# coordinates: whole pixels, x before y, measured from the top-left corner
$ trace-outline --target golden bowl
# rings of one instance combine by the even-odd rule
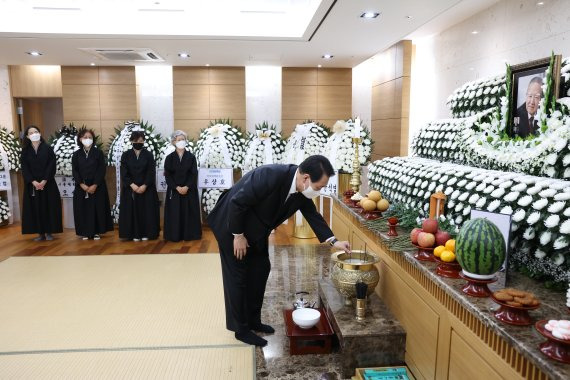
[[[347,305],[356,295],[355,283],[361,281],[368,285],[367,292],[367,296],[373,292],[379,281],[379,273],[375,264],[381,261],[379,257],[370,253],[362,251],[354,250],[351,255],[344,252],[336,252],[331,255],[331,259],[333,266],[331,274],[331,278],[335,287],[341,294],[347,298]]]

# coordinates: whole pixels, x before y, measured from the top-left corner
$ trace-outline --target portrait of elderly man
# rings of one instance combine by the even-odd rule
[[[514,136],[526,137],[535,133],[539,129],[537,113],[541,99],[543,96],[542,88],[543,80],[540,76],[534,76],[530,81],[526,90],[525,102],[517,108],[514,124]]]

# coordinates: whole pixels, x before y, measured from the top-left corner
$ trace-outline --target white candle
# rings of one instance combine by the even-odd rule
[[[358,118],[355,119],[354,128],[354,133],[353,137],[355,138],[359,138],[361,137],[360,134],[362,130],[360,124],[360,119]]]

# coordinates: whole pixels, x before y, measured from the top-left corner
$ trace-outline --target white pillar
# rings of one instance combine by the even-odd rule
[[[154,126],[157,132],[168,138],[174,130],[173,97],[173,73],[172,66],[136,66],[135,69],[138,88],[140,116],[142,120],[148,122]]]
[[[251,132],[255,130],[255,124],[265,121],[276,126],[278,131],[281,131],[282,79],[282,68],[277,66],[245,66],[246,80],[246,129]]]

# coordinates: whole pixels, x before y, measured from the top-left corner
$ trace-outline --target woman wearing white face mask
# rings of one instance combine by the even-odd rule
[[[94,145],[95,135],[93,130],[89,130],[84,127],[79,130],[77,137],[79,149],[75,151],[72,157],[72,171],[75,182],[75,188],[73,200],[74,210],[74,217],[76,234],[85,240],[90,239],[99,240],[102,234],[113,229],[113,224],[108,193],[105,180],[106,164],[103,152]]]
[[[22,220],[22,234],[29,234],[38,233],[34,241],[53,240],[52,234],[62,232],[62,221],[61,200],[59,190],[55,181],[56,165],[56,157],[52,148],[42,139],[38,126],[28,126],[25,130],[23,136],[23,147],[21,155],[22,172],[25,184],[23,197]]]
[[[183,131],[177,130],[171,136],[171,142],[176,147],[175,151],[168,155],[165,160],[164,168],[165,178],[168,186],[165,200],[163,236],[165,240],[177,242],[183,240],[187,241],[192,240],[200,240],[202,233],[201,229],[200,210],[197,183],[198,176],[197,161],[194,155],[190,152],[186,150],[187,142],[187,136]]]

